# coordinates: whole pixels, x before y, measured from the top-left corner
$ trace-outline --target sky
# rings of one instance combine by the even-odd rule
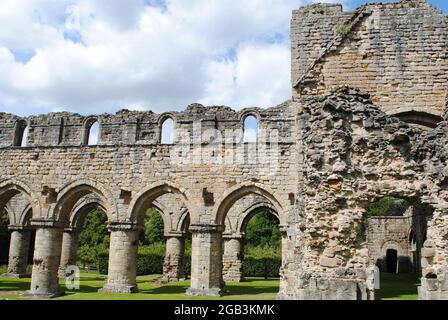
[[[208,105],[227,105],[234,108],[274,106],[290,98],[290,48],[289,27],[292,10],[316,1],[310,0],[44,0],[0,0],[0,110],[23,116],[62,111],[76,112],[84,115],[116,112],[121,109],[148,110],[159,112],[182,110],[189,104],[196,102]],[[365,2],[358,0],[328,0],[323,2],[343,2],[345,10],[351,10]],[[433,5],[448,13],[448,0],[431,0]]]

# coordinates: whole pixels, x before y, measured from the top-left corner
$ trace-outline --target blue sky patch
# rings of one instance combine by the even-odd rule
[[[36,51],[32,49],[10,49],[10,50],[14,56],[15,60],[16,61],[21,63],[24,64],[28,63],[35,55],[36,53]]]

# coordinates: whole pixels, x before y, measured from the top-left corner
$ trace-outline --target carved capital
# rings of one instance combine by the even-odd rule
[[[240,240],[244,239],[245,235],[245,233],[236,233],[234,234],[223,234],[223,239],[227,240],[234,239]]]
[[[28,226],[20,225],[9,225],[8,228],[8,230],[13,231],[29,231],[33,229],[31,227],[27,225]]]
[[[192,224],[191,226],[190,224],[189,231],[192,233],[221,233],[223,232],[225,227],[222,225],[202,224]]]
[[[136,223],[130,222],[110,222],[107,227],[110,232],[117,231],[137,231],[142,229],[142,227],[137,225]]]
[[[30,220],[31,226],[38,228],[60,228],[62,229],[66,227],[68,223],[64,222],[58,221],[52,219],[42,218],[34,218]]]

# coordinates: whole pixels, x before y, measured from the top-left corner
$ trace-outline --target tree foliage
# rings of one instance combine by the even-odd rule
[[[279,228],[279,222],[277,218],[273,215],[267,212],[262,212],[255,215],[248,223],[246,229],[246,247],[268,247],[276,249],[280,248],[281,244],[281,236]]]
[[[110,238],[107,228],[107,217],[103,211],[97,208],[87,215],[83,225],[83,229],[79,237],[78,260],[85,265],[97,265],[99,253],[107,252],[109,248]]]
[[[402,216],[403,214],[410,205],[407,201],[403,199],[399,199],[391,197],[385,197],[371,204],[368,209],[368,217],[396,216]]]
[[[141,244],[145,246],[153,244],[161,243],[165,243],[164,234],[164,223],[161,214],[157,211],[153,209],[149,209],[146,214],[144,221],[144,233],[141,234],[140,239]]]

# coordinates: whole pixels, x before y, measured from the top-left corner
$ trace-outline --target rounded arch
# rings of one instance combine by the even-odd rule
[[[191,222],[190,218],[190,214],[187,208],[185,208],[181,214],[180,218],[179,220],[175,231],[180,232],[188,233],[188,229]]]
[[[127,216],[131,222],[139,224],[140,218],[147,209],[153,206],[154,201],[161,196],[165,194],[172,193],[180,195],[182,200],[187,208],[188,212],[192,212],[190,204],[188,200],[192,198],[188,196],[188,192],[184,189],[180,187],[176,187],[172,185],[167,182],[160,182],[162,183],[155,184],[148,187],[139,192],[135,198],[132,201],[129,207],[129,211]]]
[[[28,145],[28,139],[30,123],[28,120],[24,119],[19,119],[15,122],[14,127],[14,129],[13,146],[20,147],[24,147]]]
[[[82,144],[85,146],[93,145],[97,145],[99,143],[99,139],[101,131],[101,122],[100,122],[98,117],[94,116],[90,116],[85,119],[83,123],[83,137]],[[97,122],[98,126],[98,131],[96,134],[96,143],[92,143],[90,142],[93,133],[91,129]]]
[[[439,115],[432,114],[425,111],[415,110],[406,111],[394,114],[395,117],[397,117],[404,122],[412,124],[416,124],[422,126],[430,128],[436,128],[439,123],[443,121],[443,118]]]
[[[172,232],[172,224],[169,212],[169,209],[162,203],[156,200],[155,199],[149,207],[155,209],[161,216],[163,221],[165,234],[168,234],[171,230]]]
[[[13,197],[19,194],[22,194],[26,196],[32,209],[32,213],[35,218],[41,216],[41,207],[39,197],[37,197],[30,187],[25,183],[19,180],[13,178],[13,179],[4,180],[0,182],[0,210],[5,208],[8,203],[11,199]]]
[[[273,207],[277,213],[281,224],[283,224],[285,210],[287,206],[286,204],[283,204],[278,200],[279,198],[274,191],[267,187],[263,185],[256,183],[247,184],[239,185],[235,186],[226,192],[221,199],[215,207],[213,216],[216,224],[223,225],[226,217],[229,210],[235,203],[239,199],[247,195],[253,194],[258,195],[266,199]]]
[[[86,196],[86,197],[81,199],[77,202],[70,215],[70,227],[75,228],[81,228],[87,215],[95,209],[99,208],[106,213],[107,211],[106,206],[102,203],[101,199],[95,196],[93,197]]]
[[[279,225],[280,223],[280,218],[274,206],[269,203],[265,202],[259,202],[254,204],[244,211],[240,218],[238,221],[237,227],[237,231],[242,234],[245,232],[247,225],[252,218],[259,213],[263,211],[264,211],[268,212],[274,216],[279,220]]]
[[[260,116],[258,112],[251,110],[245,110],[247,111],[243,112],[240,119],[242,127],[243,135],[243,142],[257,142],[258,140],[258,135],[260,124]]]
[[[173,144],[175,139],[176,126],[177,124],[176,118],[173,113],[165,113],[160,115],[157,121],[158,123],[158,143],[163,144]]]
[[[260,122],[261,118],[259,111],[256,109],[250,108],[252,109],[246,109],[239,113],[239,121],[243,124],[244,124],[244,120],[248,117],[251,116],[255,117],[258,123]]]
[[[71,214],[78,201],[89,194],[93,194],[100,199],[100,203],[104,208],[109,221],[114,221],[118,220],[118,212],[115,198],[112,193],[101,184],[95,181],[88,179],[82,179],[72,182],[66,185],[60,190],[58,192],[56,203],[53,210],[51,210],[53,216],[57,221],[68,222]]]
[[[384,243],[381,248],[381,253],[386,256],[386,252],[389,250],[396,250],[398,254],[398,256],[402,256],[404,253],[404,251],[402,247],[398,242],[394,241],[391,240]]]
[[[24,226],[28,226],[30,225],[33,214],[33,210],[31,204],[28,204],[22,212],[19,219],[19,225]]]

